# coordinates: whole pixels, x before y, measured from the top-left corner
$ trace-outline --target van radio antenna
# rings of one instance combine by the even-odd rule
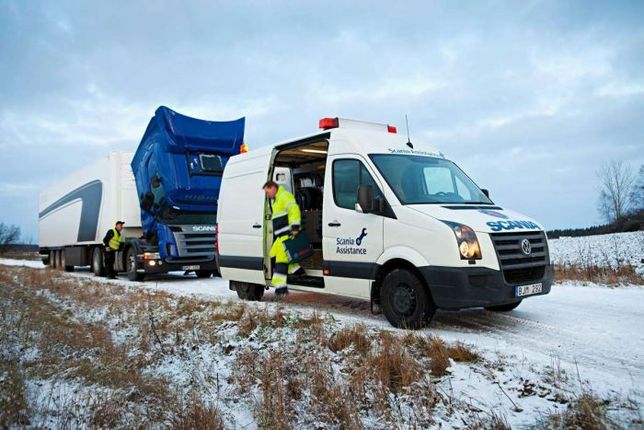
[[[406,145],[412,149],[413,149],[413,145],[411,142],[410,137],[410,133],[409,128],[408,117],[406,113],[405,116],[406,128],[408,140],[406,143]]]

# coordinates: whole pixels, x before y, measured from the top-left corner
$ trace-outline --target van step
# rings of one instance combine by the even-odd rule
[[[324,281],[322,277],[312,276],[299,276],[301,277],[290,278],[289,276],[287,283],[291,285],[297,285],[310,287],[317,288],[324,288]]]

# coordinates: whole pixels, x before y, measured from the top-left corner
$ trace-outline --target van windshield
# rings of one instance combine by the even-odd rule
[[[370,157],[395,194],[402,204],[436,204],[449,203],[472,204],[494,204],[463,171],[451,161],[439,158],[423,156],[398,154],[394,155],[386,154],[370,154]]]

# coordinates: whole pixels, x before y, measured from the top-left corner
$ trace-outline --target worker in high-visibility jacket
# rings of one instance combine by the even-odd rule
[[[105,256],[104,260],[107,277],[110,279],[116,279],[116,272],[114,267],[116,252],[122,250],[124,243],[121,234],[124,225],[124,221],[117,221],[114,228],[108,230],[103,240],[103,244],[105,245]]]
[[[290,262],[283,243],[291,236],[295,237],[299,234],[301,223],[301,212],[294,196],[283,187],[273,181],[269,181],[264,184],[263,189],[269,201],[272,213],[271,216],[274,239],[269,256],[276,259],[271,283],[274,288],[276,297],[282,296],[288,293],[287,286],[287,278],[289,275],[302,276],[305,272],[298,264]]]

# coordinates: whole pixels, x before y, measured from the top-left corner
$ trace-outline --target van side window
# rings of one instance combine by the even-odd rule
[[[333,164],[333,193],[335,202],[338,207],[349,209],[354,209],[357,202],[357,193],[359,185],[369,185],[373,187],[374,193],[374,198],[383,198],[382,192],[362,162],[354,159],[346,159],[344,160],[336,160]]]

